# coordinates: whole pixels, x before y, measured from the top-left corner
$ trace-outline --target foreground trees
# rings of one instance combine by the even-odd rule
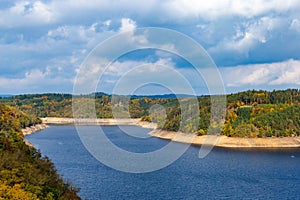
[[[80,199],[77,195],[77,189],[72,187],[70,184],[64,182],[62,178],[58,174],[52,162],[48,158],[44,157],[34,148],[26,145],[21,130],[22,127],[39,123],[39,120],[16,109],[0,103],[0,181],[0,199]]]

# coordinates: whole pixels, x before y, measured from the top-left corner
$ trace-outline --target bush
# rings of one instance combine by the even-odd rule
[[[197,131],[197,135],[199,136],[206,135],[206,131],[202,129],[201,129]]]
[[[239,125],[238,125],[234,131],[234,132],[233,136],[238,137],[249,137],[253,138],[258,136],[259,135],[259,131],[258,128],[257,128],[252,124],[247,124],[243,123]]]

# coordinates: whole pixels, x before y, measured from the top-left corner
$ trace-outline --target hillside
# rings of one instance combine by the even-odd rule
[[[225,124],[221,131],[223,135],[231,137],[267,137],[276,136],[276,137],[300,135],[300,91],[297,89],[286,89],[288,90],[261,91],[251,90],[234,94],[227,95],[227,103]],[[194,132],[199,135],[203,135],[207,134],[210,123],[210,117],[211,101],[209,96],[198,97],[199,107],[199,119],[197,128],[189,118],[185,118],[184,122],[180,128],[180,122],[182,115],[178,100],[171,95],[155,96],[134,96],[130,98],[129,108],[126,107],[120,95],[120,101],[117,97],[112,101],[112,96],[102,93],[94,93],[97,118],[113,118],[112,109],[117,110],[121,117],[126,115],[129,111],[131,118],[141,118],[146,121],[153,121],[158,123],[158,127],[164,130],[177,131],[181,128],[181,131]],[[22,95],[1,99],[2,102],[38,117],[73,117],[72,103],[72,95],[68,94],[36,94],[34,95]],[[165,122],[159,114],[150,116],[150,108],[157,104],[163,106],[166,111],[166,117]],[[90,96],[76,96],[76,101],[83,102],[89,100]],[[81,117],[86,117],[84,111],[84,107],[73,108],[78,113],[82,113]],[[221,127],[218,123],[213,121],[212,126],[210,130],[217,130]],[[179,98],[188,99],[186,96]]]
[[[17,107],[10,107],[0,102],[0,181],[0,199],[22,199],[26,200],[39,199],[79,199],[76,193],[78,191],[69,184],[64,182],[62,178],[58,174],[52,162],[47,157],[42,157],[39,151],[32,147],[30,147],[25,144],[21,128],[39,123],[40,123],[40,120],[19,110]]]

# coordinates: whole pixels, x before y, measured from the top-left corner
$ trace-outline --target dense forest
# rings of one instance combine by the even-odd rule
[[[193,122],[186,113],[182,113],[182,107],[185,101],[190,101],[188,96],[177,98],[171,95],[161,96],[135,96],[131,97],[121,96],[113,96],[102,93],[97,93],[85,96],[76,96],[75,101],[82,102],[81,105],[90,100],[95,101],[95,107],[97,118],[113,118],[112,111],[117,111],[119,117],[143,118],[141,120],[157,122],[159,128],[166,130],[192,132],[201,135],[207,134],[210,129],[220,130],[221,134],[232,137],[267,137],[276,136],[276,137],[300,135],[300,91],[297,89],[286,89],[288,90],[260,91],[251,90],[227,95],[226,117],[224,126],[221,126],[218,122],[214,122],[211,118],[211,100],[210,96],[204,96],[198,97],[199,114],[198,123]],[[0,101],[11,106],[37,117],[73,117],[73,112],[82,113],[80,117],[85,117],[85,110],[84,106],[72,107],[72,95],[68,94],[38,94],[34,95],[21,95],[0,99]],[[163,106],[165,113],[151,112],[151,109],[158,105]],[[193,112],[187,108],[185,112]]]
[[[45,199],[60,199],[64,200],[75,199],[80,199],[77,195],[77,189],[72,187],[70,184],[64,182],[62,178],[58,174],[52,162],[46,157],[42,157],[40,152],[33,147],[31,147],[25,144],[21,128],[40,123],[41,122],[37,117],[25,113],[16,106],[12,107],[0,103],[0,182],[0,199],[20,199],[24,200]]]
[[[228,95],[227,99],[228,103],[227,108],[227,112],[225,124],[222,133],[224,135],[241,137],[245,136],[250,137],[268,137],[275,136],[280,137],[285,136],[293,136],[300,135],[300,91],[297,89],[290,89],[286,90],[282,90],[269,92],[265,91],[249,91]]]

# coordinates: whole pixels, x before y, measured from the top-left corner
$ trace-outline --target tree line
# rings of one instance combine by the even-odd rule
[[[172,131],[178,131],[189,132],[201,135],[207,134],[213,132],[217,132],[224,135],[232,137],[253,137],[292,136],[299,135],[299,121],[300,91],[297,89],[289,89],[285,90],[276,90],[270,91],[258,90],[250,90],[227,95],[226,117],[222,123],[217,121],[211,117],[211,99],[209,95],[197,97],[199,117],[195,120],[193,116],[195,112],[194,108],[187,107],[182,109],[191,98],[189,96],[176,98],[171,95],[153,96],[114,96],[103,93],[96,93],[89,95],[78,95],[74,100],[80,103],[78,107],[72,107],[72,95],[68,94],[52,94],[20,95],[1,99],[2,102],[37,117],[73,117],[73,112],[80,113],[80,117],[86,117],[86,102],[91,100],[95,104],[96,118],[112,118],[114,113],[118,113],[118,117],[122,117],[143,118],[141,120],[157,122],[159,128]],[[156,105],[161,105],[160,110],[152,109],[158,106]]]

